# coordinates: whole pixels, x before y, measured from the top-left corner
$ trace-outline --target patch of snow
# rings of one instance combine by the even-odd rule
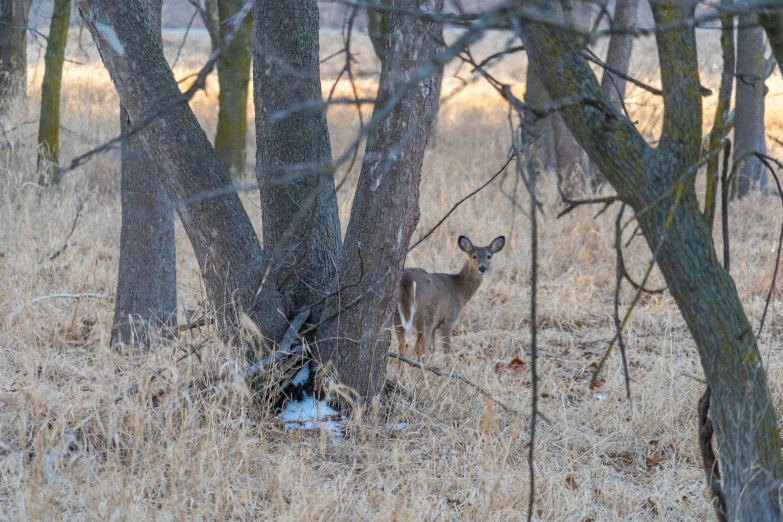
[[[329,430],[336,436],[342,436],[343,425],[331,418],[335,417],[339,417],[339,413],[328,405],[325,401],[318,401],[312,396],[305,394],[302,400],[298,401],[289,401],[286,405],[285,409],[275,417],[282,420],[286,429],[315,430]],[[301,369],[295,378],[295,381],[301,373]]]
[[[292,380],[291,384],[295,386],[300,386],[304,384],[308,380],[310,376],[309,362],[302,367]]]
[[[112,48],[117,55],[124,56],[124,47],[114,29],[108,25],[104,23],[96,21],[94,24],[95,28],[100,35]]]
[[[408,423],[406,422],[402,422],[397,424],[393,427],[393,431],[401,431],[407,428],[408,427]]]
[[[601,401],[606,399],[607,398],[603,395],[599,394],[593,394],[593,396],[597,401]]]

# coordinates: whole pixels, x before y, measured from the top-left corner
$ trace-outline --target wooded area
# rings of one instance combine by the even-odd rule
[[[137,440],[153,440],[169,428],[96,428],[125,423],[122,403],[138,403],[147,426],[157,426],[161,404],[199,404],[176,419],[200,431],[206,410],[230,415],[242,429],[319,429],[321,459],[329,437],[345,437],[360,446],[425,420],[392,421],[400,408],[447,410],[468,399],[446,387],[453,380],[481,395],[477,430],[447,440],[475,440],[496,481],[453,503],[438,492],[430,506],[411,504],[409,514],[437,508],[440,517],[563,519],[561,489],[583,508],[582,519],[716,516],[720,520],[780,520],[783,471],[778,417],[783,399],[776,378],[780,356],[777,279],[783,232],[777,242],[783,141],[770,85],[781,87],[778,63],[783,59],[783,1],[632,0],[597,2],[508,1],[467,8],[437,0],[341,1],[343,29],[326,37],[317,0],[188,0],[191,20],[172,46],[162,15],[166,0],[74,0],[78,26],[68,0],[53,0],[48,34],[29,27],[31,0],[1,0],[0,10],[0,160],[7,175],[0,196],[7,217],[78,203],[69,233],[58,250],[0,254],[13,260],[0,300],[7,317],[0,340],[10,369],[33,304],[55,299],[70,302],[68,331],[75,330],[83,300],[111,298],[113,310],[82,321],[61,350],[77,348],[105,318],[100,357],[90,356],[90,366],[114,367],[119,384],[89,410],[55,421],[69,442],[57,457],[60,466],[78,452],[117,452],[130,462],[139,458],[118,433],[135,431]],[[686,415],[681,464],[699,477],[693,516],[674,511],[592,513],[572,457],[556,487],[537,461],[544,448],[539,436],[570,440],[575,389],[579,388],[597,409],[623,423],[645,418],[650,392],[635,389],[652,364],[639,362],[660,320],[649,315],[656,306],[678,338],[666,342],[690,354],[685,403],[667,402],[664,415]],[[458,259],[457,240],[477,227],[501,246],[481,249],[479,302],[449,297],[423,285],[457,276],[438,266],[400,291],[400,282],[421,244],[449,263]],[[44,443],[26,418],[13,387],[34,377],[19,368],[3,377],[0,411],[22,435],[0,434],[0,459],[27,450],[29,467]],[[121,205],[108,263],[95,246],[67,250],[86,200],[94,208]],[[98,108],[112,103],[114,130],[85,142],[86,121],[74,121],[68,99],[77,64],[86,70],[82,89]],[[447,307],[453,310],[417,320],[446,336],[447,348],[395,354],[391,330]],[[57,283],[82,260],[79,289],[19,301],[12,286]],[[657,453],[640,457],[647,471],[660,465],[663,432],[632,425]],[[587,359],[563,386],[553,375],[574,352]],[[492,333],[507,302],[525,303],[501,334]],[[84,291],[103,266],[110,266],[112,288]],[[27,55],[39,33],[45,55],[42,76]],[[488,259],[508,242],[504,264],[490,270]],[[573,267],[569,282],[558,285],[553,266]],[[118,175],[116,185],[91,178],[103,167]],[[19,133],[37,123],[37,141],[29,148]],[[90,86],[99,74],[108,74],[108,94]],[[47,354],[49,332],[30,328]],[[6,243],[22,245],[22,234],[0,231]],[[312,403],[312,419],[286,413]],[[202,46],[192,25],[198,18],[205,28]],[[619,450],[604,458],[624,464],[628,455]],[[31,515],[14,494],[14,513]],[[36,164],[30,173],[21,166],[32,152]],[[571,298],[581,312],[559,310]],[[470,374],[484,364],[492,377]],[[749,226],[751,209],[765,217]],[[424,197],[432,182],[440,197]],[[452,339],[454,319],[464,316]],[[561,407],[548,404],[559,393]]]

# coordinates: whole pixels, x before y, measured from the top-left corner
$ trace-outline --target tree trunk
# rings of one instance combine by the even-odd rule
[[[717,259],[708,224],[700,211],[692,176],[682,177],[699,162],[701,131],[701,106],[695,36],[693,28],[656,33],[665,103],[663,133],[656,150],[647,145],[632,123],[615,109],[601,91],[576,42],[558,28],[525,23],[522,29],[523,42],[551,96],[556,99],[573,96],[604,100],[605,110],[599,111],[593,106],[575,104],[562,112],[570,128],[621,197],[638,212],[645,208],[652,211],[637,214],[651,250],[658,253],[659,267],[697,345],[705,375],[712,390],[712,416],[719,448],[729,520],[781,520],[778,491],[783,475],[775,413],[753,330],[744,312],[734,283]],[[676,24],[693,15],[693,4],[671,0],[651,2],[657,24]]]
[[[39,177],[38,181],[40,185],[47,185],[50,181],[59,161],[60,100],[62,80],[62,75],[71,11],[71,0],[55,0],[45,57],[45,70],[41,92],[41,107],[38,140],[38,167]]]
[[[219,9],[218,0],[205,0],[204,4],[204,9],[200,12],[202,20],[210,36],[211,48],[213,51],[217,46],[220,40],[221,34]]]
[[[219,109],[217,129],[215,140],[215,150],[224,165],[234,177],[241,177],[245,172],[246,156],[247,105],[251,58],[251,35],[252,21],[249,15],[217,64],[218,77],[220,86],[219,95]],[[242,4],[242,0],[219,0],[219,19],[225,21],[237,13]],[[220,25],[221,39],[226,33],[226,25]]]
[[[616,33],[611,36],[607,53],[606,64],[613,69],[628,74],[633,45],[634,35]],[[602,91],[617,109],[621,111],[621,102],[624,98],[626,85],[626,81],[604,70],[601,85]],[[613,26],[628,27],[635,25],[637,21],[638,5],[638,0],[617,0],[614,15]]]
[[[143,145],[142,136],[150,131],[146,129],[123,142],[121,152],[121,199],[122,219],[118,276],[111,344],[122,343],[150,348],[149,327],[173,326],[177,325],[176,270],[176,253],[174,211],[158,176],[156,164],[149,160]],[[142,4],[149,27],[160,43],[161,13],[161,0],[143,0]],[[132,123],[125,109],[120,107],[120,127],[122,132],[128,131]]]
[[[532,142],[531,151],[540,169],[558,172],[557,159],[555,153],[554,134],[551,115],[540,119],[532,119],[530,128]],[[533,108],[542,109],[551,99],[544,86],[534,73],[532,66],[528,64],[526,76],[526,90],[524,100],[526,104]]]
[[[152,122],[141,138],[149,160],[158,165],[158,176],[169,198],[177,204],[177,212],[192,245],[200,267],[208,297],[220,325],[237,323],[241,311],[249,312],[267,338],[279,340],[287,327],[286,319],[277,311],[284,309],[277,289],[266,285],[261,288],[266,262],[253,227],[237,194],[231,190],[231,179],[187,104],[182,104],[165,112]],[[152,32],[147,25],[137,0],[109,4],[98,0],[77,0],[76,4],[99,49],[104,64],[109,72],[123,106],[132,120],[167,106],[180,95],[179,87]],[[220,196],[212,193],[225,191]]]
[[[26,72],[27,68],[26,55],[28,14],[32,0],[0,0],[0,24],[2,28],[0,32],[0,118],[4,119],[17,97],[24,97],[26,89]]]
[[[382,64],[385,58],[386,47],[386,43],[388,39],[389,19],[389,11],[374,9],[367,7],[368,25],[368,32],[375,54]],[[391,6],[391,0],[370,0],[369,3],[375,5],[387,8]]]
[[[736,159],[749,150],[766,154],[764,116],[765,97],[764,72],[766,63],[763,57],[764,47],[764,29],[756,26],[757,22],[755,15],[740,15],[737,40],[736,101],[734,134],[735,138],[734,154]],[[749,194],[753,188],[767,190],[767,172],[760,160],[754,157],[747,157],[738,168],[737,196],[741,198]]]
[[[321,104],[322,98],[319,64],[319,14],[316,0],[257,0],[254,15],[254,95],[256,118],[256,175],[261,188],[264,251],[274,264],[276,284],[285,286],[284,292],[289,310],[298,309],[321,300],[332,288],[341,244],[341,232],[334,183],[330,142],[325,109],[319,106],[305,112],[299,111],[275,120],[275,113],[308,103]],[[311,311],[310,322],[318,322],[322,306]]]
[[[318,346],[323,362],[330,361],[341,382],[354,389],[361,398],[369,398],[380,392],[385,381],[387,351],[389,346],[395,292],[411,237],[419,218],[418,198],[422,164],[431,117],[437,112],[437,87],[439,71],[435,67],[433,72],[402,96],[401,101],[369,132],[364,159],[340,261],[338,281],[342,290],[337,298],[330,300],[328,311],[336,316],[318,331]],[[417,8],[440,12],[444,0],[428,0],[420,7],[418,0],[395,0],[389,23],[390,31],[373,119],[389,99],[418,69],[429,63],[439,46],[434,36],[442,33],[438,24],[405,16],[404,11]]]

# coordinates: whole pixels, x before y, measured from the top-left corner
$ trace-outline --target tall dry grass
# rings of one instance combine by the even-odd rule
[[[393,363],[389,372],[412,396],[393,396],[346,423],[346,436],[286,431],[253,403],[243,385],[229,378],[237,369],[236,352],[212,339],[208,329],[183,335],[179,344],[160,344],[148,355],[119,355],[108,347],[120,230],[118,153],[103,154],[68,176],[59,190],[49,193],[34,185],[36,120],[41,70],[31,69],[28,106],[17,110],[6,136],[14,144],[0,153],[0,520],[173,520],[228,519],[333,520],[521,520],[528,492],[527,419],[511,416],[463,385]],[[702,389],[699,356],[676,308],[667,294],[643,298],[626,330],[634,402],[626,402],[619,356],[610,357],[600,388],[590,391],[586,382],[613,333],[611,307],[614,280],[613,211],[593,219],[594,209],[584,208],[558,220],[559,203],[550,172],[543,177],[540,270],[540,409],[550,422],[541,422],[536,450],[537,520],[701,520],[711,518],[697,447],[695,406]],[[527,219],[504,194],[515,191],[514,177],[499,180],[462,206],[430,239],[409,256],[408,265],[441,271],[457,271],[463,260],[455,239],[461,233],[482,244],[503,233],[509,240],[480,291],[467,308],[455,338],[456,354],[446,358],[439,350],[425,356],[431,364],[460,371],[510,405],[527,412],[531,396],[528,369],[506,365],[514,356],[528,362],[529,234]],[[479,81],[468,86],[445,105],[438,121],[436,146],[425,156],[419,233],[429,229],[456,202],[500,167],[510,144],[506,107],[495,93]],[[73,40],[69,55],[89,65],[66,64],[63,99],[62,160],[67,160],[118,133],[118,99],[94,52],[81,53]],[[758,325],[772,272],[781,213],[778,199],[755,196],[732,205],[732,267],[738,289],[753,324]],[[783,411],[780,303],[776,292],[761,345],[777,410]],[[181,308],[196,309],[204,296],[195,259],[183,231],[178,227],[178,295]],[[660,128],[661,102],[632,87],[627,105],[650,140]],[[329,111],[332,142],[336,155],[351,141],[358,127],[355,111],[342,107]],[[377,70],[368,40],[356,34],[360,89],[372,94]],[[214,78],[192,104],[207,132],[215,132],[217,93]],[[191,37],[175,73],[180,78],[202,62],[209,43],[202,34]],[[704,84],[716,88],[720,61],[712,34],[701,41]],[[768,131],[777,136],[782,128],[779,73],[769,83]],[[641,40],[633,74],[655,83],[654,46]],[[497,74],[524,87],[525,58],[513,55],[497,68]],[[638,278],[651,253],[637,240],[627,250],[626,261]],[[474,50],[480,57],[507,43],[504,34],[492,34]],[[85,206],[66,250],[51,261],[48,256],[63,245],[81,201]],[[36,300],[55,293],[103,293],[102,298]],[[254,224],[260,225],[255,191],[241,194]],[[456,90],[468,71],[450,69],[444,92]],[[340,195],[341,218],[348,220],[352,190],[349,182]],[[339,35],[322,34],[324,57],[339,47]],[[176,362],[183,351],[206,339],[199,356]],[[324,65],[325,90],[341,65],[330,61]],[[180,41],[169,36],[167,50],[172,58]],[[714,109],[714,97],[705,99],[706,115]],[[625,307],[633,294],[626,288],[621,299]],[[248,139],[252,177],[253,132]]]

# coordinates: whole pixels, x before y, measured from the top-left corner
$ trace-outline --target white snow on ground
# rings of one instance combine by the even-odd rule
[[[314,397],[305,394],[302,400],[298,401],[289,401],[283,411],[275,417],[282,420],[286,429],[315,430],[330,430],[335,436],[342,436],[342,432],[343,428],[342,424],[332,419],[339,416],[338,412],[333,409],[324,401],[317,401]],[[301,370],[294,380],[298,378],[302,371]]]
[[[304,365],[294,377],[290,383],[295,386],[300,386],[306,382],[309,378],[310,374],[309,363]]]

